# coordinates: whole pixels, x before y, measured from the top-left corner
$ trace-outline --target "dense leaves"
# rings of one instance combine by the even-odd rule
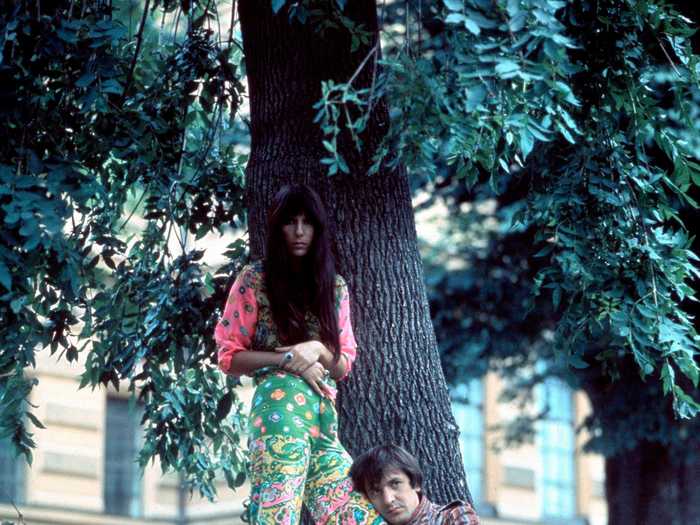
[[[351,84],[326,84],[317,117],[327,137],[329,175],[348,169],[334,142],[344,127],[358,140],[375,97],[389,97],[396,124],[376,161],[403,162],[416,180],[437,180],[430,190],[446,196],[453,220],[443,242],[434,247],[427,281],[432,291],[436,326],[453,382],[483,373],[488,362],[506,371],[530,370],[544,358],[553,373],[566,374],[574,385],[615,383],[633,360],[642,380],[652,375],[680,419],[696,416],[700,406],[691,394],[698,384],[697,335],[691,318],[678,306],[695,295],[688,282],[699,274],[689,238],[677,216],[683,206],[696,206],[688,192],[700,180],[694,140],[693,101],[697,93],[698,61],[689,49],[690,21],[662,3],[571,3],[544,0],[528,2],[445,1],[443,10],[430,21],[421,20],[432,37],[385,57],[372,89],[354,90]],[[642,431],[622,442],[606,413],[594,419],[612,438],[597,448],[610,452],[652,435],[667,415],[662,402],[652,424],[635,426]],[[464,200],[493,201],[500,193],[509,201],[495,214],[480,214]],[[472,193],[469,188],[487,181],[489,186]],[[526,372],[532,385],[542,376]],[[484,218],[501,225],[490,229]]]
[[[239,47],[210,30],[217,13],[195,4],[183,11],[173,3],[164,3],[162,16],[178,8],[176,19],[186,19],[185,33],[162,34],[147,24],[153,14],[147,1],[137,32],[131,34],[116,15],[129,4],[69,1],[39,12],[39,3],[5,2],[2,23],[2,112],[0,212],[2,242],[0,246],[0,365],[2,376],[2,429],[27,456],[33,444],[26,423],[39,424],[29,410],[28,395],[33,381],[23,379],[24,369],[35,364],[34,351],[45,348],[85,364],[81,385],[126,385],[145,405],[146,445],[140,456],[142,465],[157,455],[164,470],[175,467],[187,473],[190,485],[213,497],[215,470],[222,470],[231,487],[241,485],[244,462],[240,447],[240,405],[233,389],[235,381],[216,372],[212,334],[216,308],[222,304],[229,275],[246,255],[240,239],[229,248],[230,263],[214,276],[195,241],[213,231],[245,224],[242,202],[242,166],[245,160],[231,147],[238,133],[231,123],[241,101],[242,86],[238,80]]]
[[[692,317],[680,306],[695,300],[691,281],[698,276],[697,257],[690,249],[692,238],[679,219],[683,209],[696,206],[690,195],[699,179],[696,123],[687,116],[697,112],[698,64],[689,47],[689,22],[666,5],[646,3],[556,4],[558,19],[567,24],[565,50],[570,64],[565,91],[579,103],[558,114],[575,125],[556,128],[559,134],[519,142],[521,160],[529,152],[521,167],[515,155],[500,157],[511,175],[495,175],[487,164],[476,174],[477,188],[469,191],[451,168],[438,173],[436,191],[445,196],[453,218],[442,245],[448,250],[435,249],[428,273],[437,331],[443,335],[444,358],[455,382],[484,370],[487,364],[519,379],[514,385],[521,394],[543,377],[532,372],[537,362],[550,362],[549,371],[567,377],[572,385],[606,397],[589,420],[593,447],[610,455],[647,439],[686,446],[689,426],[670,417],[693,418],[700,407],[694,395],[698,384],[697,336]],[[516,101],[529,88],[517,85]],[[629,391],[644,391],[637,401]],[[504,139],[489,144],[497,151]],[[506,85],[497,93],[510,97]]]

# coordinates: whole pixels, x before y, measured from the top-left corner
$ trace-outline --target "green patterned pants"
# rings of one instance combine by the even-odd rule
[[[376,525],[384,523],[365,497],[354,490],[348,472],[352,459],[338,440],[337,431],[337,414],[333,401],[321,397],[300,377],[281,371],[276,371],[259,378],[251,412],[250,469],[251,489],[250,522],[255,525],[291,525],[299,522],[302,502],[306,505],[318,525]]]

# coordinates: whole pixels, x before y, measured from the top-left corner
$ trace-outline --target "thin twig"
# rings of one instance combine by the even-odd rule
[[[126,219],[117,230],[118,231],[122,230],[130,220],[137,210],[138,209],[146,194],[146,189],[144,189],[141,196],[134,207],[129,215]]]
[[[150,6],[150,0],[146,0],[137,36],[136,48],[133,55],[128,75],[120,101],[119,106],[123,105],[134,76],[136,65],[143,41],[143,35]]]
[[[410,16],[410,5],[408,0],[406,0],[405,4],[406,14],[405,27],[406,37],[405,41],[407,53],[410,58],[411,56],[411,44],[410,39],[411,39]]]
[[[229,48],[232,44],[233,40],[233,34],[235,22],[236,2],[236,0],[232,0],[231,17],[231,21],[229,31],[228,40]]]
[[[374,92],[376,84],[377,73],[378,65],[379,53],[376,53],[374,58],[373,65],[372,79],[371,83],[369,96],[368,103],[368,113],[371,114],[373,108],[374,96]],[[379,36],[377,36],[377,42],[376,46],[378,46],[380,41]]]
[[[377,42],[370,50],[367,55],[355,71],[347,83],[349,87],[364,67],[367,62],[372,55],[372,54],[376,53],[379,47],[379,39]]]
[[[165,9],[163,9],[160,27],[158,35],[158,45],[160,46],[162,43],[162,36],[164,28],[166,13]]]
[[[14,509],[18,516],[19,521],[19,525],[25,525],[24,516],[16,505],[14,501],[15,500],[11,500],[11,503]]]
[[[222,46],[222,38],[221,21],[220,19],[218,5],[215,11],[215,14],[217,26],[217,35],[218,45],[220,49]]]
[[[418,5],[418,54],[422,53],[422,44],[423,40],[422,33],[422,0],[419,0]]]
[[[657,35],[656,38],[664,54],[672,67],[678,76],[680,77],[682,76],[680,72],[677,68],[666,49],[660,39],[659,39]]]
[[[182,8],[178,7],[174,28],[172,41],[176,43],[177,34],[179,26],[180,16],[181,18]]]

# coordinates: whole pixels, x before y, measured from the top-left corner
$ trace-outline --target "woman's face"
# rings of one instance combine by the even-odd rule
[[[290,218],[282,227],[283,234],[288,252],[293,257],[302,257],[307,254],[312,244],[314,233],[314,226],[303,212]]]

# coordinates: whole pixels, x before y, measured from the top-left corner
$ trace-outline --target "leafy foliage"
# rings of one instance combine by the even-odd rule
[[[29,456],[33,443],[24,418],[40,425],[28,408],[28,392],[34,382],[23,379],[24,368],[35,365],[34,349],[47,347],[71,360],[85,360],[81,386],[128,383],[133,394],[145,402],[146,446],[140,455],[142,465],[157,455],[163,469],[176,468],[188,473],[191,486],[213,497],[215,470],[223,470],[231,488],[241,484],[244,460],[240,447],[241,420],[227,415],[241,412],[232,378],[224,378],[216,370],[212,334],[215,311],[223,301],[230,272],[245,258],[244,242],[238,239],[229,249],[230,264],[212,276],[193,240],[232,224],[244,225],[242,166],[246,159],[232,150],[237,133],[231,123],[241,101],[242,86],[239,80],[240,45],[232,40],[225,42],[210,27],[218,14],[204,4],[155,2],[153,7],[186,19],[186,33],[157,46],[148,35],[149,1],[145,6],[138,32],[132,36],[104,2],[68,2],[39,12],[39,4],[6,2],[2,23],[2,82],[4,103],[0,174],[0,219],[2,223],[0,253],[0,315],[0,367],[2,375],[2,434],[11,435],[18,449]],[[143,218],[142,231],[127,230],[135,213]]]
[[[692,318],[681,305],[696,300],[690,282],[698,276],[696,255],[690,250],[692,239],[679,220],[683,209],[696,206],[691,194],[697,182],[698,151],[694,141],[696,123],[686,117],[696,112],[698,60],[690,51],[688,22],[679,13],[660,3],[561,4],[558,19],[567,22],[568,54],[573,73],[566,78],[571,94],[582,103],[566,112],[578,130],[573,142],[563,133],[546,141],[537,138],[525,164],[520,169],[514,156],[503,159],[512,174],[495,177],[492,170],[480,169],[474,190],[462,185],[458,172],[447,169],[439,173],[437,191],[445,196],[453,216],[452,232],[443,243],[452,253],[437,249],[427,274],[438,334],[444,334],[443,355],[454,381],[464,380],[467,361],[486,363],[512,377],[542,359],[550,361],[550,373],[564,375],[574,385],[606,396],[587,423],[594,437],[590,446],[609,455],[645,439],[686,446],[690,424],[670,418],[670,405],[681,420],[695,417],[700,407],[692,396],[698,385],[697,335]],[[543,378],[532,374],[527,382],[515,383],[521,393]],[[477,210],[489,203],[497,209],[486,214]],[[455,236],[466,229],[473,234],[467,238]]]
[[[686,137],[695,124],[689,119],[700,67],[689,46],[690,22],[663,2],[603,2],[443,0],[442,7],[433,5],[431,20],[419,20],[431,31],[430,38],[397,49],[395,55],[385,56],[372,89],[356,90],[349,84],[325,84],[317,118],[325,134],[329,174],[348,170],[334,143],[343,129],[360,138],[370,107],[380,95],[389,98],[394,124],[385,144],[378,149],[374,165],[403,162],[417,186],[427,181],[432,189],[446,195],[456,216],[464,199],[491,199],[519,187],[519,194],[499,214],[498,220],[513,228],[523,252],[511,258],[494,244],[504,233],[483,233],[486,248],[466,246],[454,256],[466,255],[467,261],[448,271],[446,257],[439,258],[431,276],[437,332],[445,334],[445,358],[456,381],[485,353],[511,370],[543,358],[557,362],[551,370],[567,371],[572,384],[588,381],[592,368],[614,383],[632,358],[642,380],[652,377],[671,400],[677,417],[692,418],[700,411],[700,403],[690,395],[698,386],[698,337],[691,318],[679,306],[685,299],[696,300],[689,281],[698,276],[697,259],[678,214],[683,206],[697,206],[689,192],[700,179],[699,164]],[[454,223],[458,232],[475,230],[473,212]],[[520,287],[504,306],[503,298],[513,293],[508,281],[535,283]],[[528,310],[545,321],[523,321]],[[456,235],[446,239],[446,248],[454,247]],[[547,330],[554,332],[555,339],[546,345]],[[540,262],[526,261],[535,254]],[[486,264],[501,259],[495,268]]]

